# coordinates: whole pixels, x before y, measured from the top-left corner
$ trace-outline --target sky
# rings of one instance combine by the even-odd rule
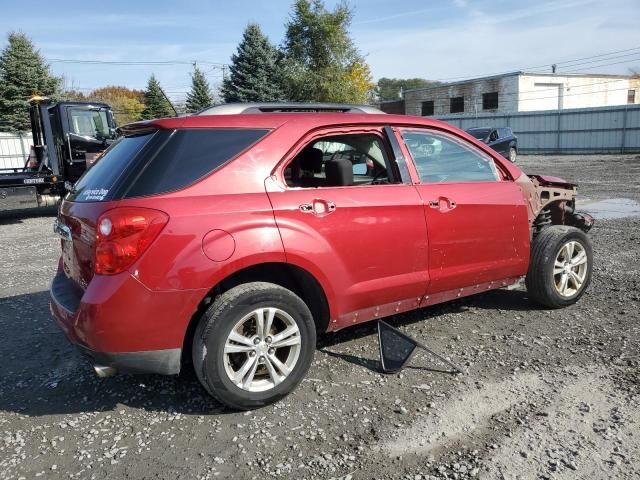
[[[603,73],[627,74],[632,69],[640,71],[640,0],[477,0],[349,0],[354,12],[351,35],[370,66],[373,77],[418,77],[446,81],[519,70],[550,71],[550,64],[558,63],[558,72]],[[214,87],[222,80],[222,64],[228,64],[248,23],[257,22],[275,45],[281,44],[293,0],[249,1],[185,0],[181,1],[115,0],[99,2],[72,0],[2,0],[0,7],[0,46],[6,46],[6,36],[11,30],[27,33],[48,61],[54,74],[64,77],[65,87],[88,90],[107,85],[119,85],[142,89],[153,72],[172,99],[181,100],[190,87],[191,62],[198,61]],[[141,61],[182,61],[182,65],[105,65],[69,63],[59,60]],[[336,0],[325,0],[329,9],[336,5]]]

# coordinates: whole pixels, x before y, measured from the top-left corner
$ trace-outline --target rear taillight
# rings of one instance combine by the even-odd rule
[[[111,275],[124,271],[136,261],[155,239],[162,230],[169,220],[169,216],[164,212],[152,209],[135,207],[123,207],[110,210],[101,215],[96,224],[95,265],[96,274]]]

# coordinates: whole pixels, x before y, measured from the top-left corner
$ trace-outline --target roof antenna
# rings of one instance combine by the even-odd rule
[[[556,64],[552,64],[552,73],[555,74],[556,72],[557,65]]]

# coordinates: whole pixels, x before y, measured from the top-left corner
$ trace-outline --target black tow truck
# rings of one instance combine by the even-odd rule
[[[28,160],[22,168],[0,169],[0,212],[9,210],[55,206],[82,174],[96,162],[104,151],[115,139],[117,135],[113,113],[110,106],[104,103],[72,102],[53,102],[45,97],[34,95],[29,101],[29,109],[33,142]]]

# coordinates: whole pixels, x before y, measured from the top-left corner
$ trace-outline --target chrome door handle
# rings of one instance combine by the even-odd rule
[[[443,212],[447,212],[456,208],[456,202],[450,198],[444,197],[440,197],[436,200],[432,200],[428,202],[430,208],[437,209]]]
[[[312,202],[299,205],[299,210],[304,213],[311,213],[317,216],[322,217],[336,211],[336,205],[334,202],[321,199],[314,199]]]

